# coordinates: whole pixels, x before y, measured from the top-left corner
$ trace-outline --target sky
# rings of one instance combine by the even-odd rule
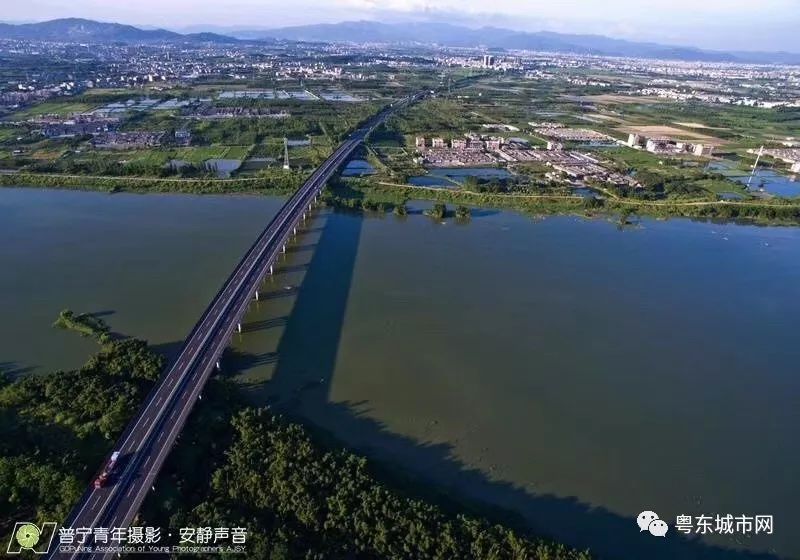
[[[414,21],[443,21],[471,26],[491,25],[529,31],[543,30],[570,33],[594,33],[613,37],[725,50],[784,50],[800,53],[800,0],[669,0],[662,2],[643,0],[284,0],[29,0],[22,2],[0,0],[3,5],[0,18],[8,22],[35,21],[64,17],[79,17],[151,27],[198,30],[198,25],[216,30],[223,28],[267,29],[282,26],[357,20],[373,20],[391,22]]]

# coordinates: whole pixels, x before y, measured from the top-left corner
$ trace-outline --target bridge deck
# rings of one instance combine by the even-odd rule
[[[75,528],[126,527],[131,523],[152,485],[220,356],[266,275],[289,240],[294,230],[327,182],[375,127],[385,120],[392,110],[384,110],[342,143],[285,204],[249,249],[205,311],[187,338],[177,358],[150,393],[141,409],[131,421],[114,447],[122,459],[121,470],[108,486],[96,489],[91,484],[63,526]],[[90,555],[82,552],[61,552],[57,546],[50,556],[56,558],[74,558]],[[92,557],[102,558],[112,554],[95,553]]]

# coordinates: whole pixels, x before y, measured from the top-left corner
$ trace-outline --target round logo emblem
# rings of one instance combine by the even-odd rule
[[[25,524],[18,529],[15,535],[17,541],[23,549],[24,548],[29,549],[33,547],[38,543],[40,535],[39,529],[34,524]]]

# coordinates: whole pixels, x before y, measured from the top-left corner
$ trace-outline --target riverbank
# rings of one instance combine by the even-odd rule
[[[159,193],[216,194],[259,194],[280,195],[291,194],[303,180],[292,178],[292,184],[273,185],[267,178],[206,179],[190,178],[171,178],[128,176],[102,176],[20,173],[0,173],[0,187],[36,187],[108,192]]]
[[[110,329],[106,323],[100,318],[87,313],[75,314],[72,310],[66,309],[60,312],[59,316],[53,325],[54,327],[73,331],[78,333],[82,336],[95,338],[101,345],[108,344],[111,340],[111,334]]]
[[[325,191],[323,199],[329,207],[388,212],[412,199],[471,206],[508,209],[540,215],[567,214],[580,215],[604,213],[613,214],[625,213],[658,218],[680,217],[722,220],[745,220],[749,222],[764,225],[800,226],[800,201],[785,199],[774,199],[754,201],[720,200],[643,200],[620,197],[604,189],[596,189],[603,198],[553,194],[489,193],[378,181],[370,182],[348,180],[334,182]],[[156,193],[290,195],[297,187],[293,185],[274,185],[268,178],[194,179],[144,177],[115,177],[53,174],[0,173],[0,187],[33,187],[107,192]]]
[[[367,460],[344,449],[324,447],[297,424],[293,424],[263,408],[258,409],[245,405],[237,385],[217,376],[207,397],[200,403],[159,480],[168,479],[175,484],[160,484],[143,508],[144,515],[157,526],[168,527],[180,518],[186,526],[206,526],[213,518],[248,529],[248,558],[273,557],[276,547],[298,557],[314,550],[322,557],[361,555],[380,557],[427,559],[475,557],[504,559],[537,558],[544,560],[591,560],[586,553],[521,533],[469,513],[447,510],[416,495],[411,484],[401,491],[378,479]],[[78,370],[26,377],[9,383],[0,374],[0,410],[8,419],[8,431],[18,435],[0,446],[1,499],[10,505],[7,518],[0,518],[0,534],[9,539],[13,518],[65,518],[85,485],[165,366],[166,360],[143,340],[125,339],[107,343]],[[109,329],[102,320],[64,310],[55,324],[101,338]],[[204,453],[203,461],[197,461],[197,452]],[[188,462],[189,468],[175,468]]]
[[[504,560],[535,558],[543,560],[591,560],[592,555],[489,521],[473,509],[466,511],[450,499],[438,504],[424,483],[420,491],[413,477],[386,477],[371,461],[331,442],[322,443],[314,432],[267,409],[244,405],[236,385],[222,378],[210,381],[213,389],[195,413],[181,441],[172,454],[162,473],[176,484],[153,493],[143,507],[142,517],[155,526],[178,522],[186,526],[201,526],[212,518],[248,528],[248,557],[300,558],[313,554],[319,558],[357,556],[405,559],[493,558]],[[206,452],[203,468],[197,469],[197,452]],[[215,425],[210,434],[208,424]]]
[[[657,218],[680,217],[725,220],[746,220],[752,223],[767,225],[800,226],[800,201],[773,199],[766,201],[644,200],[617,197],[605,191],[601,193],[604,198],[548,194],[543,195],[510,193],[506,194],[482,193],[461,189],[448,189],[383,182],[375,182],[356,186],[351,184],[334,186],[325,199],[331,206],[353,208],[353,200],[360,200],[363,207],[370,210],[379,209],[381,203],[389,207],[413,199],[455,204],[508,209],[537,214],[559,214],[590,215],[602,213],[617,214],[625,213]]]
[[[679,534],[649,541],[630,529],[642,508],[655,508],[665,519],[711,511],[769,511],[784,524],[795,521],[790,479],[768,469],[776,461],[794,468],[798,453],[790,453],[793,365],[799,361],[790,326],[798,308],[800,230],[685,220],[637,220],[637,226],[623,229],[604,217],[553,216],[540,220],[516,211],[474,210],[468,224],[422,216],[433,203],[410,201],[406,218],[371,213],[315,211],[264,287],[262,302],[252,305],[222,364],[245,386],[252,407],[270,406],[294,422],[326,430],[349,450],[407,474],[417,498],[421,479],[460,497],[521,515],[526,527],[602,557],[665,559],[713,556],[696,544],[677,545]],[[1,190],[3,261],[14,274],[5,276],[3,304],[10,318],[3,331],[0,369],[26,375],[79,367],[97,349],[93,340],[48,327],[65,305],[103,318],[115,331],[140,334],[166,355],[173,355],[208,301],[283,201],[269,196],[118,195],[45,189]],[[788,534],[780,533],[746,545],[753,552],[773,548],[790,557],[797,550]],[[731,433],[743,434],[732,447],[742,451],[734,469],[728,461]],[[654,432],[661,433],[658,448],[643,455]],[[641,488],[651,496],[645,505],[630,487]],[[188,469],[210,455],[200,447]],[[759,367],[758,359],[769,353],[770,368]],[[526,425],[525,438],[507,426]],[[751,415],[735,414],[744,401]],[[580,465],[593,464],[592,478]],[[707,539],[734,548],[735,542]],[[209,386],[202,402],[218,389]],[[703,495],[701,506],[688,500]],[[667,340],[670,359],[662,359]],[[747,484],[755,475],[763,484]]]

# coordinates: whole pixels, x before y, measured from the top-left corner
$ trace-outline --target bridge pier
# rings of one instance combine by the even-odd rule
[[[169,387],[169,373],[165,372],[161,379],[165,384],[155,389],[159,403],[167,392],[167,405],[179,412],[168,430],[152,427],[147,430],[141,443],[142,456],[135,462],[138,469],[139,459],[144,462],[146,456],[154,460],[149,470],[138,473],[121,473],[115,481],[111,499],[98,503],[97,510],[81,502],[73,513],[72,526],[91,526],[105,519],[114,521],[115,525],[126,526],[136,517],[142,496],[136,493],[130,501],[131,494],[149,484],[154,492],[154,481],[173,436],[179,440],[190,407],[192,393],[200,400],[208,376],[213,373],[221,374],[221,359],[225,355],[218,345],[229,343],[232,338],[227,330],[232,318],[238,330],[242,332],[243,318],[228,314],[249,303],[240,301],[250,288],[257,299],[260,295],[253,284],[264,275],[263,259],[269,258],[279,262],[277,254],[273,252],[275,240],[281,245],[283,268],[286,273],[287,249],[291,238],[287,233],[289,224],[303,232],[306,222],[293,223],[301,204],[309,203],[307,210],[298,212],[309,218],[313,207],[325,204],[317,200],[321,195],[318,191],[340,165],[364,139],[392,110],[377,115],[338,148],[320,169],[317,175],[307,181],[287,202],[287,214],[281,213],[267,225],[223,287],[220,298],[225,300],[224,314],[215,316],[215,337],[204,327],[206,319],[201,320],[186,343],[188,348],[200,347],[186,366],[177,366],[182,380],[178,387]],[[150,415],[149,404],[130,421],[129,429],[131,434],[137,433],[139,422]],[[166,411],[159,411],[157,418],[161,424],[166,418]],[[211,352],[219,352],[212,362],[212,369],[208,372],[208,358],[215,356]],[[277,283],[273,276],[266,289],[273,290]],[[313,202],[307,200],[308,191],[312,193]],[[269,274],[275,273],[270,263]],[[412,96],[412,102],[422,97]],[[212,303],[223,303],[215,298]],[[232,290],[230,296],[222,296]],[[209,311],[209,320],[214,312]],[[94,490],[90,484],[89,493]]]
[[[297,233],[297,227],[294,227],[293,230],[293,235],[295,235],[296,237]]]

